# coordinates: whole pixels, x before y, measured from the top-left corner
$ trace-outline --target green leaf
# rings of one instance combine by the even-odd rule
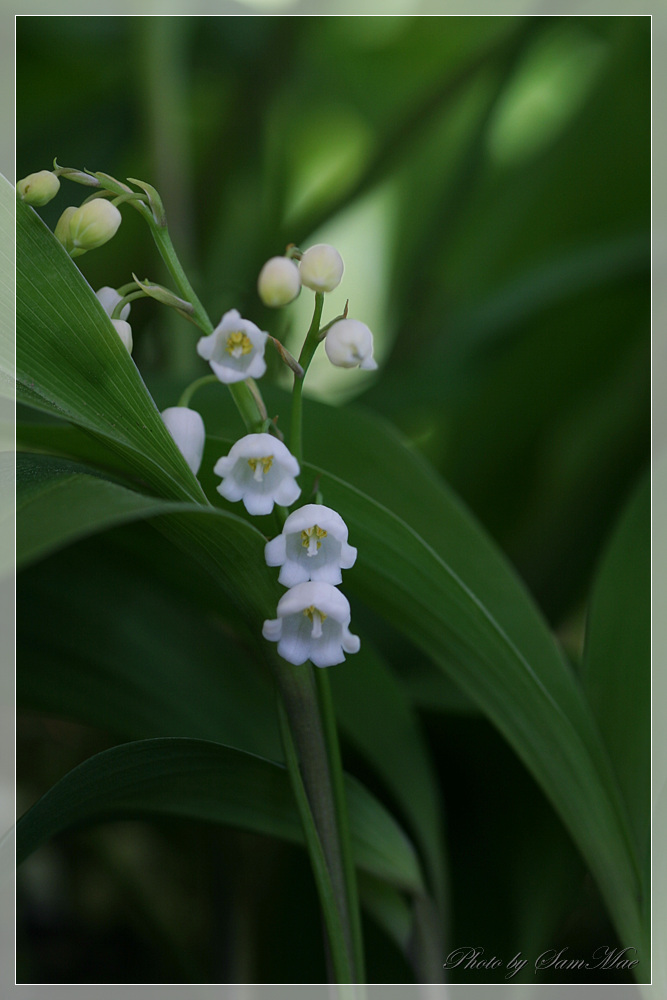
[[[21,652],[17,681],[17,705],[97,727],[121,740],[177,736],[213,740],[277,760],[283,755],[277,727],[274,689],[266,666],[247,643],[235,615],[223,616],[224,602],[210,577],[148,525],[141,523],[86,540],[22,572],[17,578],[17,642]],[[183,579],[181,588],[168,576],[170,570]],[[40,628],[33,627],[38,615]]]
[[[56,457],[19,454],[16,461],[17,491],[17,567],[22,567],[78,539],[115,525],[159,514],[190,509],[191,505],[156,500],[104,479],[87,468]]]
[[[136,367],[93,292],[69,256],[33,210],[21,202],[17,202],[17,272],[16,317],[18,336],[16,364],[18,400],[69,420],[103,440],[137,474],[156,491],[173,500],[204,499],[201,489],[164,425]]]
[[[649,847],[650,819],[651,735],[650,722],[651,684],[650,664],[651,586],[651,509],[650,478],[645,476],[624,510],[601,562],[591,598],[587,624],[585,653],[582,676],[586,692],[612,760],[631,817],[638,855],[643,858]]]
[[[16,198],[15,187],[0,173],[0,390],[0,394],[4,397],[14,400],[13,375],[14,358],[13,330],[11,320],[14,310],[15,291],[14,286],[15,263],[14,258],[14,205]]]
[[[346,587],[408,636],[477,703],[508,740],[557,809],[595,876],[623,940],[641,940],[640,901],[642,879],[622,800],[594,719],[580,687],[556,645],[546,625],[516,575],[476,523],[420,458],[408,450],[396,434],[380,421],[351,408],[335,412],[313,405],[306,411],[306,454],[319,456],[315,472],[326,502],[341,513],[359,550],[357,563],[346,579]]]
[[[417,718],[397,680],[368,641],[364,641],[359,653],[329,672],[338,721],[346,738],[374,768],[397,803],[413,838],[422,851],[440,903],[444,907],[444,881],[443,854],[444,830],[441,797],[436,774]]]
[[[126,818],[177,816],[225,824],[303,844],[303,834],[284,766],[214,742],[172,738],[134,742],[114,747],[89,759],[60,779],[17,823],[16,850],[18,864],[51,837],[87,823]],[[350,813],[355,863],[364,871],[412,893],[420,893],[423,889],[417,856],[409,840],[384,808],[356,781],[348,777],[346,784]]]

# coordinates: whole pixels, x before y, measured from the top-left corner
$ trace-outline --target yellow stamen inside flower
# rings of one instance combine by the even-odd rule
[[[251,352],[254,347],[245,333],[241,331],[231,332],[227,337],[227,343],[226,350],[233,358],[238,358]]]
[[[303,610],[303,615],[309,619],[313,626],[311,633],[311,638],[320,638],[322,635],[322,624],[328,616],[312,605]]]
[[[301,533],[301,539],[303,547],[307,549],[307,554],[309,557],[314,556],[321,547],[321,543],[320,539],[327,537],[327,531],[314,524],[314,526],[304,530]]]
[[[274,456],[270,455],[264,457],[248,459],[248,463],[254,474],[254,480],[258,482],[262,482],[262,475],[268,473],[272,465]]]

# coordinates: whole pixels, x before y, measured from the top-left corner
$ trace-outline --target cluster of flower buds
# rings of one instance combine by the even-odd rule
[[[264,304],[273,307],[280,307],[288,304],[298,296],[303,285],[318,293],[332,292],[340,283],[344,272],[344,263],[340,254],[335,248],[327,244],[316,244],[302,253],[294,248],[288,248],[288,255],[272,257],[263,267],[258,278],[258,293]],[[331,325],[326,334],[325,345],[326,355],[334,366],[347,368],[358,367],[368,370],[375,370],[378,366],[373,357],[373,336],[367,325],[358,320],[344,318]]]

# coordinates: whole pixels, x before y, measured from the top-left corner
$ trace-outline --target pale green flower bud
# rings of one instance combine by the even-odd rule
[[[301,282],[307,287],[317,292],[329,292],[335,289],[340,283],[344,270],[344,263],[338,251],[330,245],[319,244],[310,248],[303,253],[300,263]]]
[[[276,308],[284,306],[291,302],[299,295],[301,288],[301,277],[297,266],[294,261],[286,257],[277,256],[270,259],[264,264],[258,279],[258,293],[263,303],[267,306]]]
[[[118,208],[105,199],[97,198],[76,208],[69,218],[69,241],[75,251],[83,252],[100,247],[111,239],[115,234],[122,220],[121,214]]]
[[[73,206],[69,206],[62,213],[56,225],[54,232],[55,237],[59,240],[69,253],[73,248],[70,232],[70,219],[77,209]]]
[[[42,206],[50,202],[58,192],[60,187],[60,181],[55,174],[47,170],[44,170],[31,174],[16,183],[17,194],[27,205]]]

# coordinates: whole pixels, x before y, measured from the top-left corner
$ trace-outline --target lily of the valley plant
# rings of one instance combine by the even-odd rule
[[[302,460],[302,385],[315,351],[322,342],[331,364],[345,368],[376,369],[371,330],[345,313],[322,325],[325,296],[339,285],[345,272],[342,257],[334,247],[322,243],[302,251],[292,245],[266,262],[258,277],[257,290],[263,304],[277,309],[293,301],[305,287],[315,293],[313,319],[296,361],[274,337],[232,308],[214,326],[185,275],[169,238],[163,204],[153,186],[135,180],[133,188],[105,174],[58,167],[51,171],[40,171],[18,182],[17,195],[30,206],[44,206],[59,192],[61,178],[93,188],[81,205],[64,208],[54,234],[73,259],[111,241],[122,222],[122,209],[136,208],[150,227],[178,291],[135,278],[119,288],[101,287],[95,294],[128,353],[133,350],[129,303],[146,296],[177,310],[201,330],[195,351],[209,364],[212,374],[194,382],[160,416],[194,476],[200,472],[206,439],[204,421],[191,402],[200,384],[216,380],[229,387],[248,431],[214,462],[212,471],[222,479],[216,489],[227,502],[243,505],[249,516],[274,516],[276,528],[265,546],[266,574],[278,571],[278,582],[286,588],[275,609],[275,618],[265,620],[261,631],[275,666],[285,756],[305,832],[324,915],[331,964],[337,982],[363,982],[364,971],[358,899],[333,707],[325,671],[359,651],[361,639],[350,631],[351,607],[341,588],[344,570],[353,572],[358,550],[349,543],[346,523],[319,492],[306,496],[300,480]],[[265,353],[270,340],[295,376],[287,442],[279,420],[269,420],[256,381],[267,372]]]

